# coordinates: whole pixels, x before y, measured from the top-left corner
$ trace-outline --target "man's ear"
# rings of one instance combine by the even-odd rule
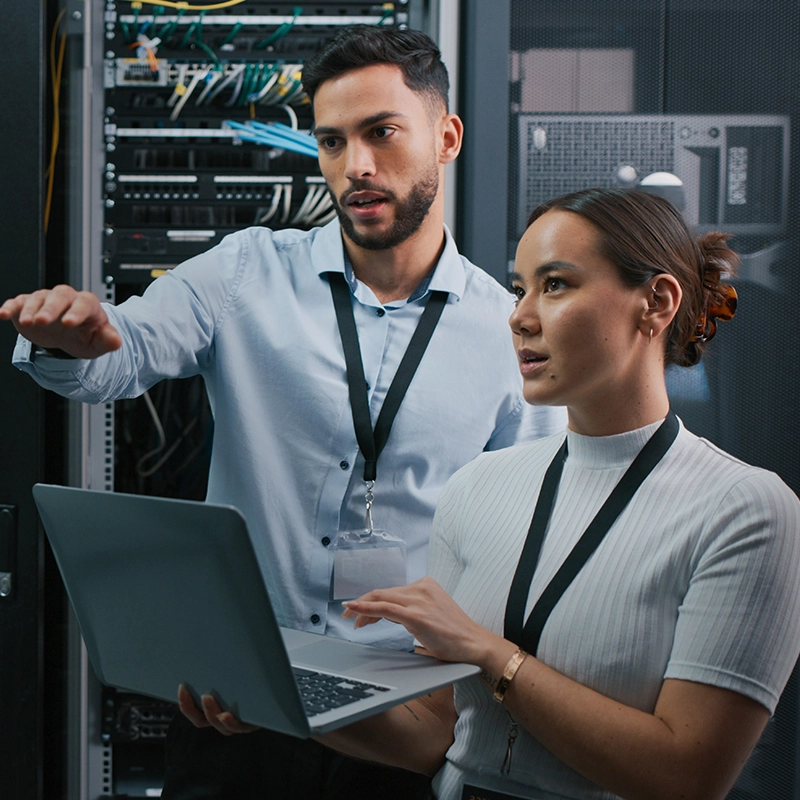
[[[443,116],[438,124],[439,128],[439,135],[440,146],[439,155],[439,163],[444,164],[452,162],[458,155],[462,146],[463,136],[463,121],[455,114],[447,114]]]

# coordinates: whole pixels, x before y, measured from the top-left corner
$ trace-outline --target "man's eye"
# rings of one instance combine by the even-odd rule
[[[386,138],[390,133],[390,129],[386,127],[379,127],[375,129],[374,133],[377,138]]]
[[[339,141],[334,137],[326,137],[320,140],[321,146],[327,149],[331,149],[335,148]]]

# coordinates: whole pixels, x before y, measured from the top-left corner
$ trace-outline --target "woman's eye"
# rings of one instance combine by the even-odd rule
[[[564,284],[561,278],[552,277],[545,280],[544,287],[545,292],[552,292],[562,288]]]
[[[518,302],[523,298],[525,293],[523,288],[519,286],[513,285],[511,291],[515,298],[516,302]]]

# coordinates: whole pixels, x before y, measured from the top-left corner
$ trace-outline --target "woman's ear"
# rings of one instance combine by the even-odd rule
[[[667,274],[659,274],[644,286],[646,305],[643,311],[640,329],[644,335],[650,339],[655,338],[668,329],[679,309],[682,297],[682,290],[680,284],[674,276]]]

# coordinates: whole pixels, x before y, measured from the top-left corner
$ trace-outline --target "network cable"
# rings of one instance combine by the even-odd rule
[[[303,12],[302,7],[294,7],[292,11],[293,19],[289,22],[284,22],[268,37],[255,45],[255,49],[263,49],[275,44],[290,32],[299,17]]]
[[[236,131],[238,139],[289,150],[312,157],[318,157],[318,148],[316,140],[306,134],[301,133],[281,123],[263,123],[253,120],[243,123],[232,120],[226,120],[223,125]]]

